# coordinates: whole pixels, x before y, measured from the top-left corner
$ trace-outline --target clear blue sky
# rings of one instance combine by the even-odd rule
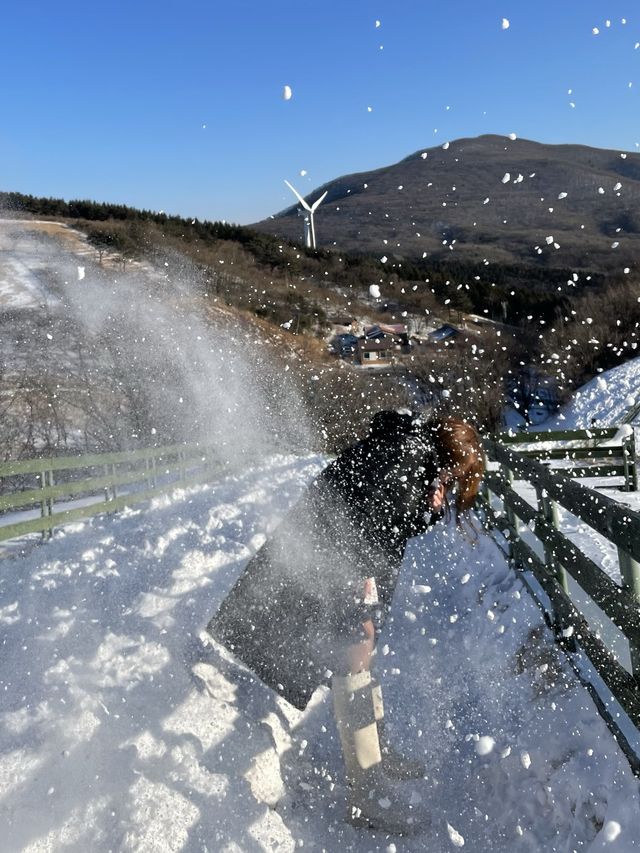
[[[487,133],[510,133],[545,142],[573,142],[637,152],[640,136],[640,7],[636,0],[601,2],[594,0],[328,0],[199,0],[133,0],[104,3],[37,1],[5,4],[2,13],[0,112],[0,189],[50,196],[110,201],[190,216],[249,223],[288,206],[293,200],[282,181],[287,178],[304,193],[339,175],[391,164],[416,150],[456,138]],[[290,101],[281,96],[285,84],[293,89]]]

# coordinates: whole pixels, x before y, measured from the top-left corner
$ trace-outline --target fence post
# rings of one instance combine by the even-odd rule
[[[46,489],[46,471],[41,471],[39,476],[40,482],[40,487],[44,494],[44,490]],[[47,504],[43,494],[43,497],[40,505],[41,509],[41,517],[44,518],[47,516]],[[46,532],[44,529],[42,532],[42,537],[46,539]]]
[[[505,490],[511,488],[514,479],[512,471],[505,465],[501,463],[500,468],[500,472]],[[505,495],[503,492],[503,503],[505,515],[509,524],[514,530],[517,535],[517,517],[511,508],[507,506],[504,500]]]
[[[633,426],[631,434],[629,438],[629,449],[632,469],[631,484],[632,491],[639,491],[638,462],[638,451],[636,439],[636,431]]]
[[[493,529],[493,524],[490,515],[489,510],[491,507],[491,494],[485,482],[483,482],[481,486],[478,498],[478,506],[483,512],[485,525],[489,530]]]
[[[550,499],[543,488],[536,484],[536,492],[538,504],[538,510],[543,519],[556,530],[560,530],[558,503],[554,500]],[[556,559],[551,545],[547,541],[543,540],[545,559],[545,564],[550,574],[552,574],[565,594],[569,595],[568,575],[565,569]],[[564,608],[553,602],[553,609],[554,613],[553,626],[555,633],[566,642],[567,638],[562,634],[568,626],[567,615]],[[570,645],[574,646],[575,640],[571,640]]]
[[[40,480],[41,488],[44,492],[48,487],[53,486],[54,482],[53,477],[53,471],[45,469],[40,474]],[[53,501],[51,497],[46,498],[43,494],[43,498],[41,502],[41,517],[44,518],[51,516],[53,513]],[[51,538],[53,531],[53,527],[43,529],[42,536],[44,539]]]
[[[104,489],[105,500],[107,501],[111,500],[109,487],[107,484]],[[109,466],[105,464],[103,467],[103,472],[105,477],[109,477]]]
[[[640,610],[640,563],[634,559],[625,551],[618,547],[618,556],[620,569],[623,581],[623,588],[627,589],[630,593],[639,610]],[[640,648],[630,641],[630,652],[632,667],[632,672],[635,677],[640,680]]]
[[[48,504],[48,514],[53,516],[54,506],[54,497],[49,497],[47,502]],[[50,469],[48,472],[48,486],[53,488],[54,484],[54,472]]]
[[[54,514],[54,499],[52,496],[49,500],[49,514],[52,515]],[[49,485],[52,489],[54,485],[54,474],[53,470],[49,470]],[[48,532],[51,538],[53,535],[53,525]]]
[[[630,466],[630,460],[632,452],[632,441],[627,437],[622,440],[621,445],[622,458],[624,475],[624,491],[628,492],[633,490],[632,474]]]

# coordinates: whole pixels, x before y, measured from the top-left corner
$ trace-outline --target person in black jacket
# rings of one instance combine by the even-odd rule
[[[335,714],[350,790],[349,816],[386,830],[401,832],[418,826],[410,796],[400,791],[404,780],[422,775],[425,768],[398,755],[384,741],[382,695],[369,670],[376,637],[390,606],[407,541],[427,529],[447,511],[454,487],[456,519],[474,503],[483,473],[482,453],[477,432],[469,423],[451,418],[428,422],[412,414],[381,412],[373,418],[367,438],[347,449],[318,476],[295,507],[251,561],[207,629],[268,684],[298,708],[304,708],[316,687],[331,678]],[[380,810],[379,800],[389,801],[394,807]]]

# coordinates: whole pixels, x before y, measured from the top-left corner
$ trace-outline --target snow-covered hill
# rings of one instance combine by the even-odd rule
[[[0,820],[2,853],[46,851],[226,851],[450,851],[462,846],[477,853],[635,851],[640,843],[639,786],[588,696],[553,644],[537,610],[491,538],[442,524],[412,543],[377,658],[393,735],[403,749],[426,760],[429,778],[415,783],[422,808],[432,816],[432,827],[420,838],[389,838],[345,825],[339,751],[326,690],[320,689],[302,716],[264,686],[203,633],[204,626],[269,530],[322,465],[320,458],[279,457],[216,484],[158,500],[149,508],[67,527],[46,544],[4,561],[0,581],[0,618],[3,654],[0,663]]]
[[[537,428],[544,430],[567,429],[581,429],[593,426],[604,427],[628,423],[632,423],[640,426],[640,356],[601,374],[577,390],[570,402],[554,417],[547,420]]]

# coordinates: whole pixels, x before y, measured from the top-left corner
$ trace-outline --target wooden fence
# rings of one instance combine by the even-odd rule
[[[115,453],[37,459],[0,464],[0,541],[39,532],[49,536],[56,526],[105,512],[113,512],[181,486],[193,485],[208,480],[223,464],[214,462],[215,456],[211,449],[196,445],[177,445]],[[32,517],[18,519],[21,514]]]
[[[636,729],[640,729],[640,514],[622,503],[559,472],[496,441],[485,441],[488,466],[483,503],[490,523],[506,531],[512,558],[544,611],[560,642],[570,651],[583,650]],[[613,544],[617,552],[621,584],[616,582],[559,529],[561,508]],[[634,770],[640,773],[640,759],[619,725],[614,711],[600,697],[599,708],[629,759]],[[600,618],[603,613],[613,625],[610,637],[605,637]],[[618,639],[615,628],[621,633],[627,654],[621,654],[611,637]]]
[[[624,479],[624,491],[638,491],[638,470],[634,429],[630,426],[618,427],[526,433],[502,433],[495,437],[500,443],[511,446],[524,456],[531,457],[547,463],[548,467],[575,478],[604,477],[620,477]]]
[[[526,455],[511,449],[532,439],[532,435],[511,437],[511,447],[500,441],[485,441],[488,466],[482,502],[489,522],[507,533],[512,558],[565,648],[583,650],[634,726],[640,730],[640,514],[612,498],[573,480],[575,470],[551,470],[549,466],[558,460],[587,458],[590,476],[606,476],[612,472],[625,478],[625,489],[637,482],[635,451],[625,433],[616,445],[616,430],[588,431],[588,436],[566,430],[558,441],[575,443],[556,457],[550,449],[550,433],[540,436],[544,442],[535,459],[535,448],[526,447]],[[105,512],[113,512],[177,488],[208,481],[226,468],[211,449],[195,445],[179,445],[125,452],[11,462],[0,465],[0,541],[38,532],[49,536],[56,526]],[[593,529],[616,547],[622,584],[618,584],[558,528],[561,508]],[[628,652],[627,665],[584,611],[585,598],[610,620],[624,638]],[[640,759],[630,746],[612,711],[596,692],[600,710],[627,755],[634,770],[640,774]],[[596,454],[607,441],[607,455]],[[532,502],[526,498],[526,488],[535,497]]]

